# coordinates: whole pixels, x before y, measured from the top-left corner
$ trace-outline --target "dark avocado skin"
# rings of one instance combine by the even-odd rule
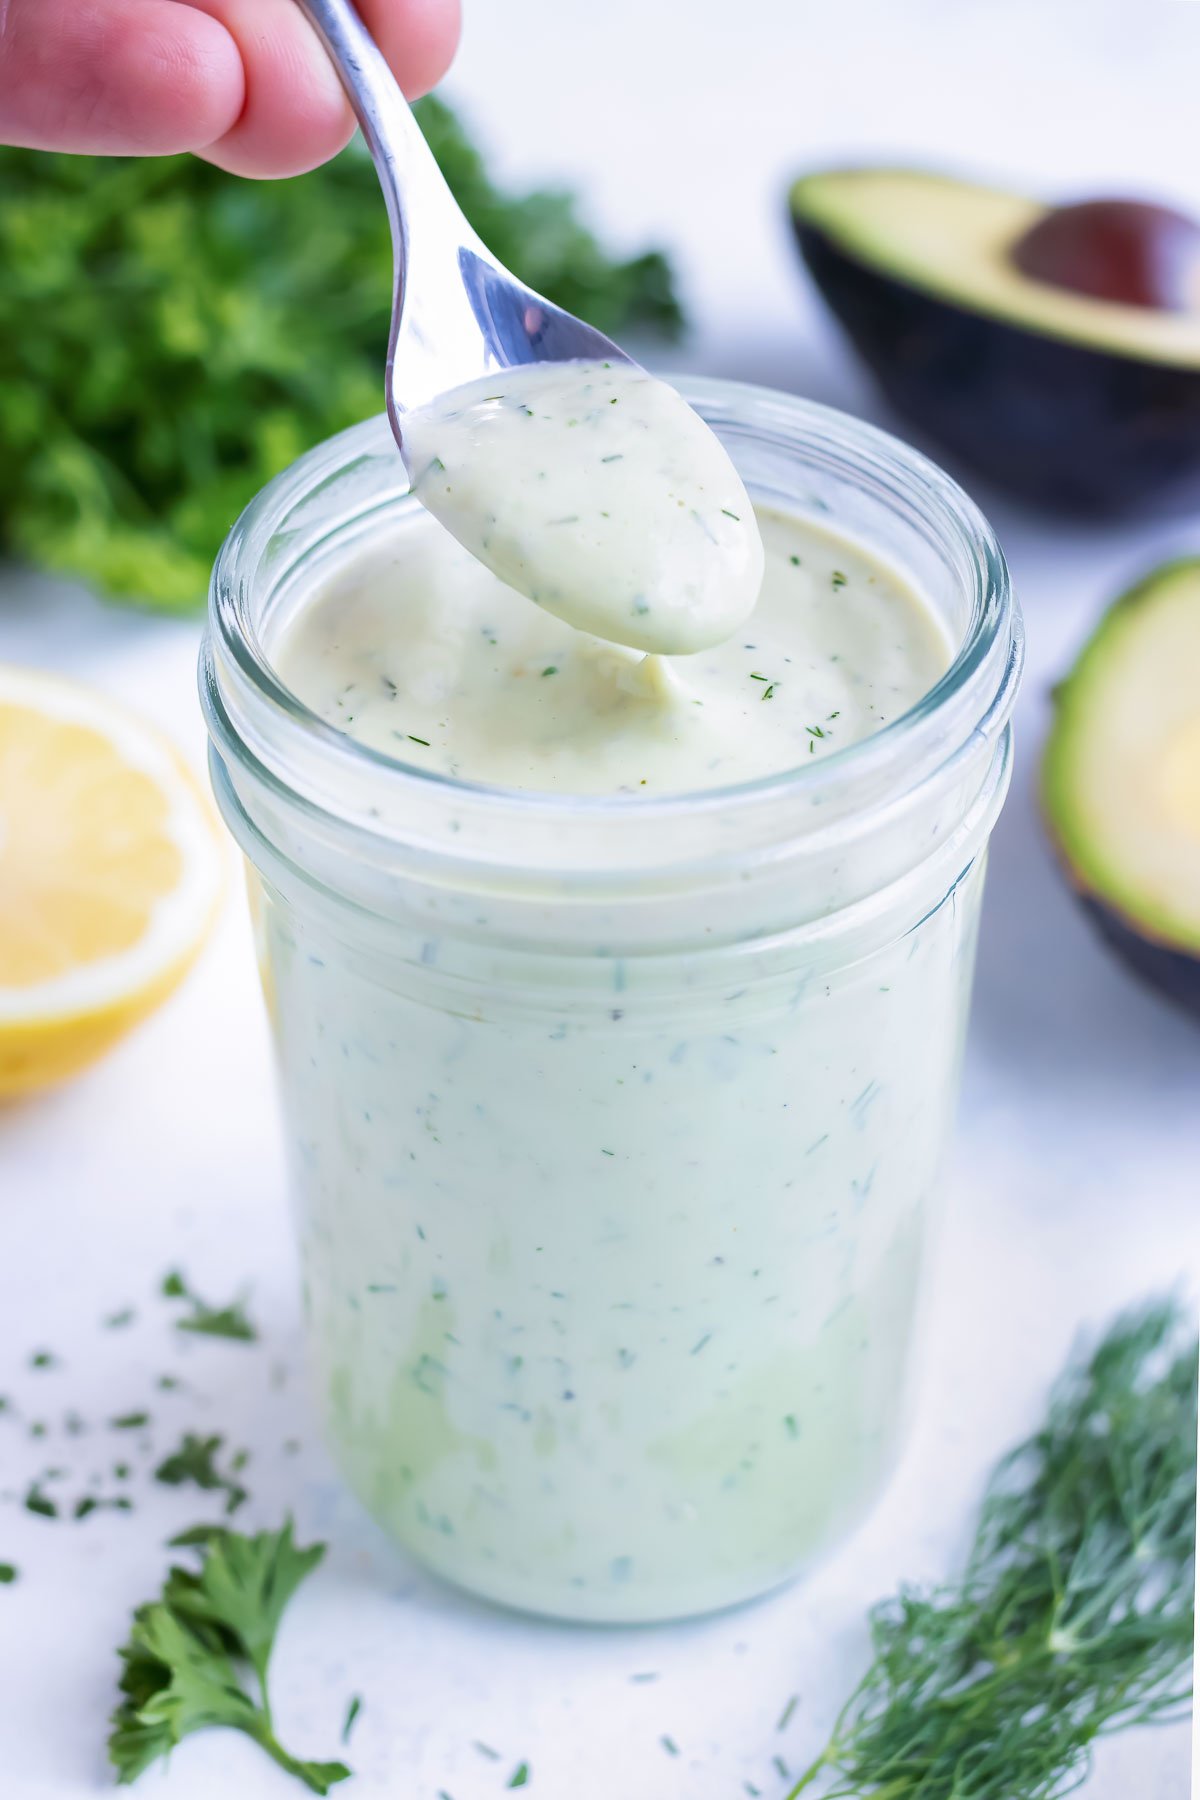
[[[800,249],[817,286],[898,413],[964,463],[1016,495],[1056,511],[1107,517],[1188,510],[1200,506],[1200,369],[1158,364],[1053,338],[934,297],[845,253],[825,231],[792,217]]]
[[[1200,960],[1182,951],[1156,942],[1142,935],[1118,913],[1092,896],[1087,894],[1079,896],[1085,911],[1099,932],[1130,966],[1135,973],[1169,999],[1182,1006],[1196,1021],[1200,1023]]]

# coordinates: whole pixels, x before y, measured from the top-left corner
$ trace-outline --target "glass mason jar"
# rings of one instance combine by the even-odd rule
[[[581,1620],[652,1621],[720,1608],[781,1584],[848,1531],[880,1493],[905,1434],[917,1317],[958,1077],[987,842],[1008,782],[1022,633],[1003,558],[987,524],[963,493],[920,455],[864,424],[782,394],[695,378],[678,385],[725,442],[756,501],[830,523],[900,567],[946,621],[958,648],[952,667],[916,708],[869,739],[780,776],[678,798],[578,797],[457,782],[364,747],[313,716],[273,675],[269,650],[311,588],[414,502],[384,419],[351,430],[304,457],[256,498],[231,533],[216,566],[201,675],[216,795],[248,862],[262,975],[277,1046],[316,1389],[328,1439],[348,1482],[377,1520],[418,1558],[464,1588],[526,1610]]]

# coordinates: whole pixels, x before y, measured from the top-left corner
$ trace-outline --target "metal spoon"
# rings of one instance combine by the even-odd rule
[[[323,41],[346,89],[374,161],[388,211],[394,246],[394,299],[386,367],[386,406],[392,429],[403,452],[403,413],[497,368],[540,362],[585,359],[633,361],[604,335],[534,292],[497,261],[468,223],[452,195],[392,73],[351,0],[297,0]]]

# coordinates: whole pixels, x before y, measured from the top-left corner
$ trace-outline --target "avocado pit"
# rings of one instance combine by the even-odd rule
[[[1133,200],[1095,199],[1050,209],[1016,240],[1009,254],[1015,267],[1036,281],[1104,301],[1168,312],[1200,311],[1200,224],[1185,214],[1165,206]]]

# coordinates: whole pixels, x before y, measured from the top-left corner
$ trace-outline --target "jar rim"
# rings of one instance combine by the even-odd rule
[[[392,443],[385,414],[350,427],[307,452],[263,488],[233,525],[215,562],[201,669],[202,695],[213,739],[252,758],[271,786],[325,812],[336,811],[328,797],[346,792],[354,771],[428,800],[450,796],[484,814],[545,825],[569,813],[573,821],[637,824],[639,838],[657,822],[682,821],[715,808],[758,808],[782,800],[850,798],[857,787],[873,790],[886,767],[927,758],[940,742],[949,757],[980,736],[996,738],[1008,719],[1023,660],[1023,630],[1005,559],[988,520],[960,486],[924,455],[878,427],[816,402],[764,387],[714,378],[671,375],[668,379],[714,427],[787,436],[841,457],[857,478],[920,508],[921,517],[959,554],[971,580],[969,623],[948,669],[911,708],[868,736],[809,762],[742,782],[660,795],[583,795],[511,788],[453,777],[360,742],[321,718],[280,680],[249,617],[249,598],[270,526],[361,456],[376,455]],[[396,491],[344,519],[333,534],[396,503],[407,486],[398,452]],[[292,759],[301,753],[323,772],[318,795],[294,785]],[[272,734],[253,730],[255,712],[265,712],[286,735],[287,755],[274,752]]]

